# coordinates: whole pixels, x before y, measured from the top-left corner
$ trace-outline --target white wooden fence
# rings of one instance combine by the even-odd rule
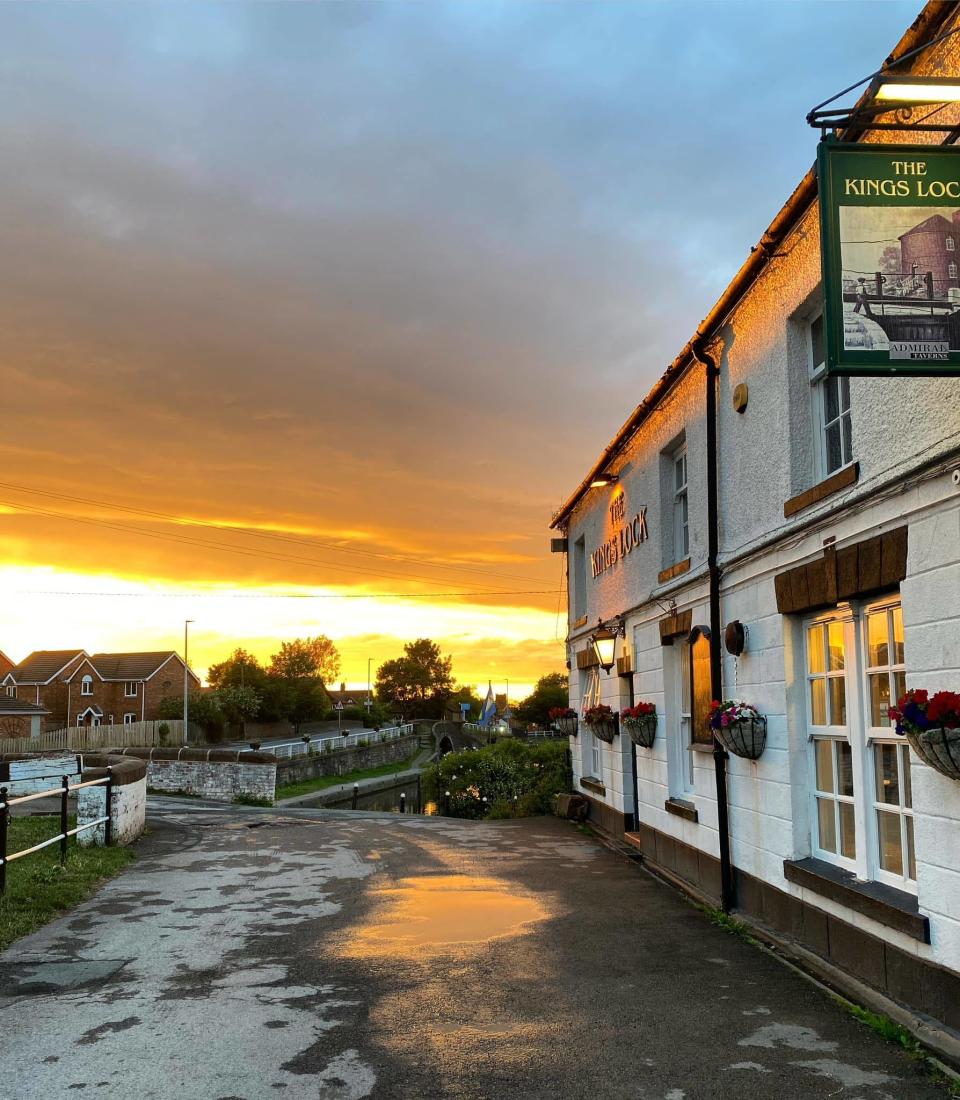
[[[414,733],[414,724],[407,723],[400,726],[382,728],[379,732],[371,729],[344,731],[344,735],[329,735],[312,739],[306,742],[302,740],[283,743],[271,743],[263,745],[263,751],[272,753],[279,758],[286,758],[348,747],[355,747],[361,743],[371,745],[405,736]]]
[[[113,747],[132,747],[177,746],[183,743],[183,720],[158,720],[123,724],[71,727],[44,733],[37,738],[0,738],[0,752],[7,753],[36,752],[69,749],[93,751]],[[161,741],[159,729],[163,725],[168,731]]]

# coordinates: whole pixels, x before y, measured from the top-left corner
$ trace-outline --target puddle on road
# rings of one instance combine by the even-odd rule
[[[545,908],[532,898],[512,894],[504,883],[496,879],[454,875],[403,878],[398,885],[376,890],[374,897],[379,904],[369,924],[360,929],[346,947],[345,955],[356,957],[401,954],[404,950],[438,952],[460,945],[483,943],[496,938],[521,935],[530,930],[527,925],[547,918],[548,914]]]

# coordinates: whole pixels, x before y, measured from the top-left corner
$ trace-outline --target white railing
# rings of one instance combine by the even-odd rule
[[[300,740],[276,744],[272,743],[263,745],[262,751],[269,752],[280,758],[287,758],[358,746],[362,741],[366,746],[396,739],[414,733],[414,727],[411,722],[398,726],[385,727],[379,731],[368,729],[344,731],[343,735],[334,734],[310,739],[306,741]]]
[[[172,719],[109,725],[70,727],[44,733],[38,737],[0,738],[0,752],[9,753],[34,752],[67,749],[93,750],[114,747],[152,747],[161,745],[160,726],[167,726],[167,731],[162,740],[168,746],[179,746],[183,739],[183,721]]]

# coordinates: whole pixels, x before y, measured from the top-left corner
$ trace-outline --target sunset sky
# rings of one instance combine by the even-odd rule
[[[481,3],[0,5],[0,236],[0,648],[17,661],[36,648],[182,648],[184,618],[192,618],[190,658],[200,672],[241,644],[264,658],[290,637],[326,632],[338,643],[351,684],[418,635],[438,639],[464,683],[511,682],[512,695],[564,663],[563,557],[548,554],[548,519],[693,330],[814,157],[816,136],[803,122],[809,107],[877,68],[921,6],[914,3]]]

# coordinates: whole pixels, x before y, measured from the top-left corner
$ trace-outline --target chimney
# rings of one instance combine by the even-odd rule
[[[340,692],[345,694],[346,690],[345,682],[341,682],[340,687]]]

